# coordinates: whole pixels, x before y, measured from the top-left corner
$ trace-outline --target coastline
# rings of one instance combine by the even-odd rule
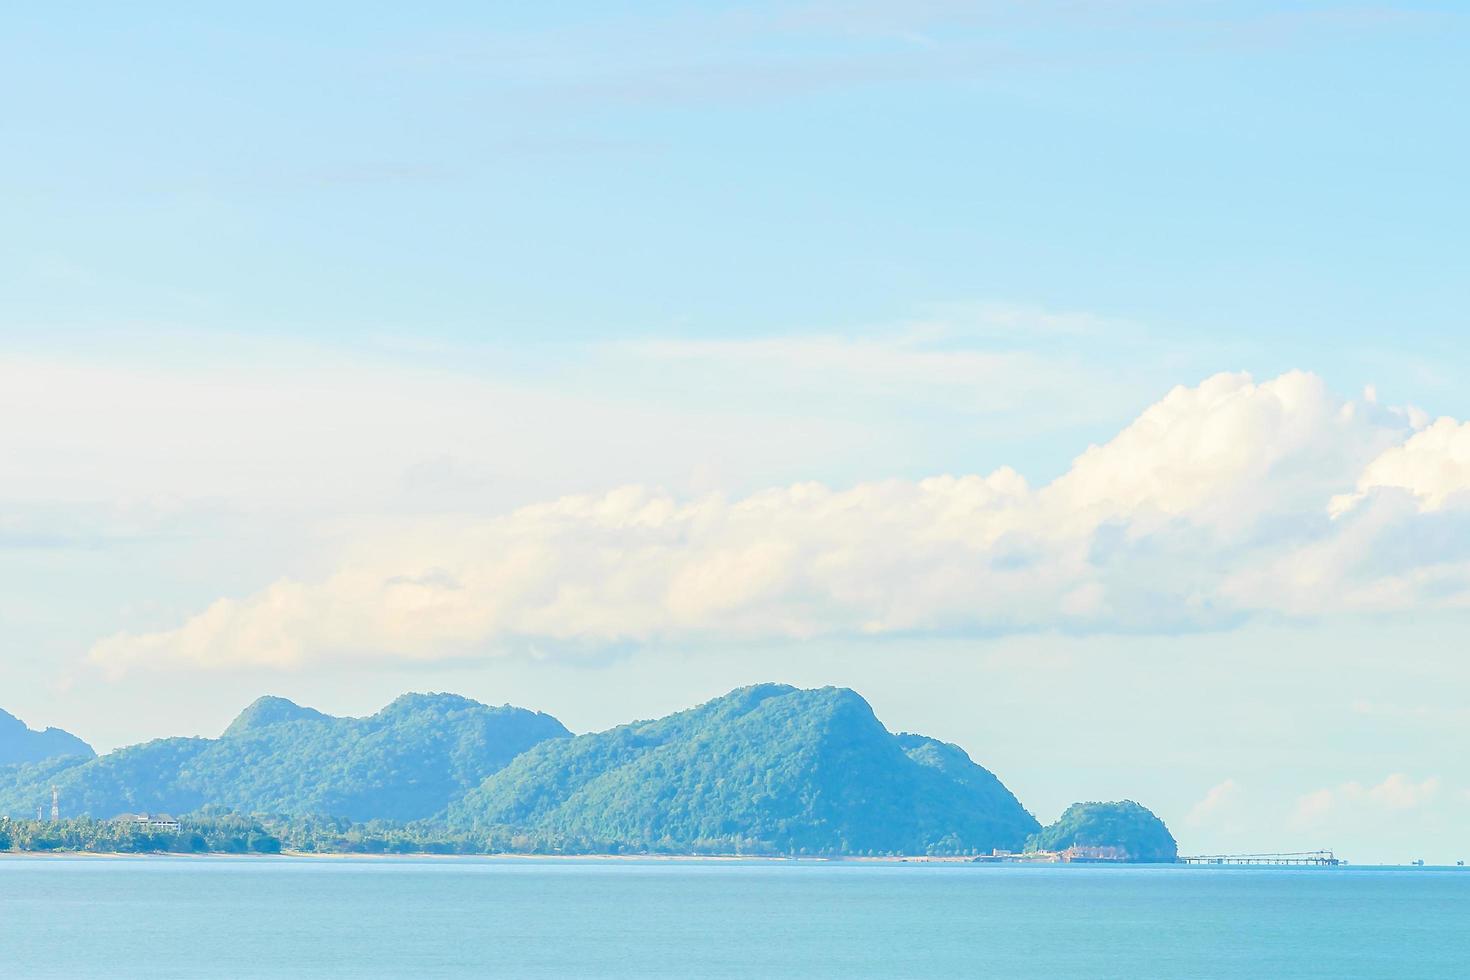
[[[782,855],[738,854],[348,854],[344,852],[282,851],[277,854],[257,854],[251,851],[235,854],[219,851],[0,851],[0,862],[9,858],[200,858],[260,861],[289,860],[356,861],[564,861],[671,862],[711,864],[730,864],[755,861],[764,864],[976,864],[969,858],[932,858],[925,855],[902,858],[837,858],[815,857],[793,858]]]
[[[284,850],[278,853],[73,851],[0,851],[0,860],[142,860],[175,859],[266,862],[293,861],[427,862],[438,863],[470,862],[569,863],[756,864],[891,865],[973,865],[977,867],[1079,868],[1188,869],[1215,872],[1256,873],[1274,871],[1321,873],[1336,871],[1446,871],[1462,873],[1470,869],[1457,865],[1374,864],[1356,863],[1338,868],[1284,865],[1193,865],[1185,862],[1163,863],[1105,862],[1076,863],[975,861],[970,858],[916,856],[900,857],[852,857],[678,854],[536,854],[328,853]]]
[[[279,853],[265,854],[252,852],[110,851],[55,850],[47,851],[0,851],[0,859],[13,858],[38,859],[61,858],[126,858],[130,859],[169,858],[239,859],[260,860],[301,859],[344,860],[428,860],[432,861],[487,860],[579,862],[634,862],[723,863],[749,862],[770,863],[883,864],[977,864],[972,858],[917,856],[889,857],[849,857],[757,855],[661,854],[530,854],[517,852],[476,854],[315,852],[282,849]]]

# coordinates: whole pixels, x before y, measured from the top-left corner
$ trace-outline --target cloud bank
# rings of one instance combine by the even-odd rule
[[[683,500],[657,489],[630,485],[598,496],[568,496],[492,518],[422,521],[367,536],[322,580],[282,580],[251,596],[218,600],[172,630],[117,634],[94,645],[89,660],[111,673],[142,666],[295,666],[366,658],[423,661],[528,650],[545,656],[577,656],[627,644],[946,633],[998,634],[1034,630],[1166,632],[1224,628],[1260,616],[1306,617],[1356,611],[1389,612],[1470,604],[1470,425],[1338,398],[1314,374],[1290,373],[1261,384],[1242,374],[1222,374],[1170,392],[1109,441],[1086,449],[1056,481],[1034,488],[1016,471],[865,483],[844,490],[806,482],[729,499],[717,494]]]
[[[1439,796],[1442,785],[1440,778],[1432,776],[1417,782],[1402,773],[1393,773],[1376,785],[1366,786],[1357,781],[1348,782],[1334,788],[1324,788],[1301,796],[1292,815],[1292,824],[1298,827],[1315,827],[1324,823],[1338,811],[1344,808],[1383,812],[1397,812],[1417,809],[1430,805]]]

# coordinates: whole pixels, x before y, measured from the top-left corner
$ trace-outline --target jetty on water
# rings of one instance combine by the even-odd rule
[[[1346,863],[1337,858],[1331,850],[1317,850],[1319,851],[1300,852],[1222,855],[1202,855],[1182,856],[1178,859],[1180,863],[1199,865],[1253,865],[1294,866],[1336,866]]]

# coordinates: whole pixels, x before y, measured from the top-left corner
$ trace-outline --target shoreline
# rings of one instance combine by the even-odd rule
[[[274,854],[210,852],[2,851],[0,860],[34,861],[145,860],[171,859],[268,862],[293,861],[406,863],[413,862],[448,864],[460,861],[472,862],[573,863],[747,864],[900,865],[969,865],[979,868],[1191,869],[1196,871],[1257,873],[1275,871],[1326,873],[1337,871],[1440,871],[1464,873],[1470,868],[1454,865],[1376,864],[1356,863],[1338,868],[1290,865],[1194,865],[1183,862],[1163,863],[1094,862],[1086,863],[1044,862],[1002,862],[921,856],[901,857],[798,857],[747,855],[569,855],[506,853],[502,854],[384,854],[284,851]]]
[[[933,864],[959,864],[982,863],[969,858],[918,856],[890,857],[844,857],[761,855],[651,854],[530,854],[517,852],[476,854],[320,852],[285,850],[271,854],[247,852],[105,851],[54,850],[50,851],[0,851],[0,858],[186,858],[263,860],[282,859],[375,860],[419,860],[442,861],[471,860],[714,863],[753,862],[768,863]]]
[[[816,856],[672,854],[548,854],[502,853],[472,854],[318,852],[286,850],[274,854],[217,852],[56,851],[0,851],[0,860],[183,859],[268,861],[291,860],[449,863],[459,861],[730,864],[735,863],[784,864],[913,865],[971,865],[979,867],[1103,868],[1201,868],[1209,870],[1263,871],[1284,870],[1317,872],[1348,869],[1289,865],[1194,865],[1186,863],[1003,861],[944,856]],[[1447,865],[1352,864],[1351,869],[1393,869],[1466,871],[1466,867]]]

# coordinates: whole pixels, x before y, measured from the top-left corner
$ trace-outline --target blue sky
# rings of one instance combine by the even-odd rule
[[[889,723],[960,741],[1047,819],[1077,796],[1142,796],[1199,848],[1276,845],[1282,831],[1392,861],[1414,840],[1448,849],[1470,804],[1470,770],[1442,745],[1463,743],[1470,717],[1443,697],[1470,679],[1450,650],[1465,627],[1465,525],[1460,515],[1467,284],[1465,10],[1454,3],[867,3],[759,5],[258,5],[232,13],[172,5],[19,5],[2,15],[0,201],[0,661],[12,678],[2,706],[109,746],[165,733],[218,731],[250,695],[269,689],[339,712],[368,712],[404,688],[442,688],[549,709],[579,730],[658,713],[757,679],[858,685]],[[382,604],[363,583],[411,583],[412,628],[367,614]],[[554,603],[504,598],[545,572],[564,592]],[[529,540],[530,566],[485,561]],[[1275,670],[1291,682],[1269,693],[1247,680]],[[474,601],[457,605],[433,589],[449,581]],[[654,521],[683,543],[630,533]],[[1063,747],[1097,744],[1086,762]]]

